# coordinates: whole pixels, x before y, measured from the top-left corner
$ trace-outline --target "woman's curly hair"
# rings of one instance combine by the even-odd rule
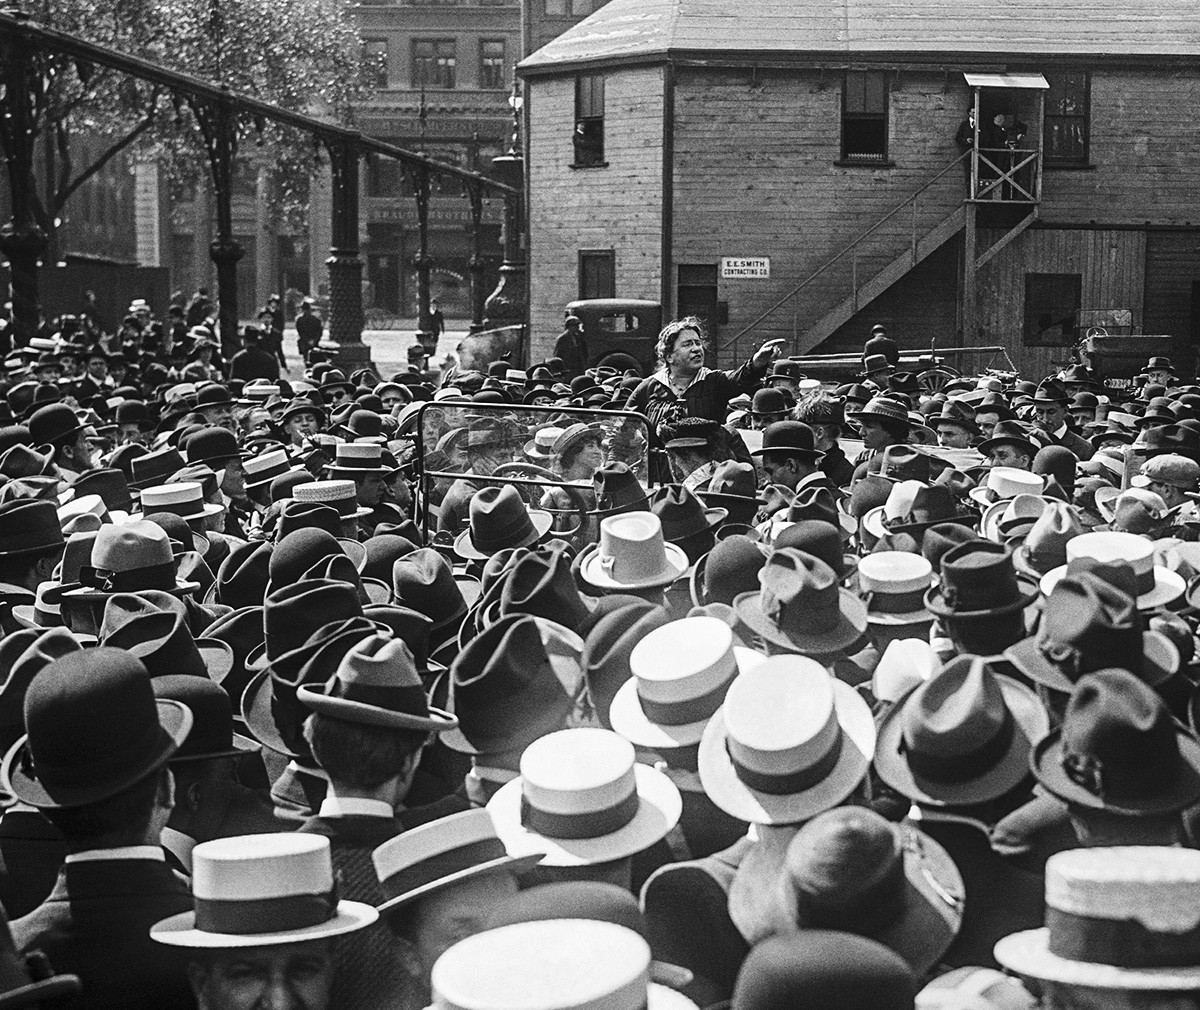
[[[665,366],[681,334],[687,331],[695,331],[701,338],[706,354],[711,350],[710,342],[702,321],[696,315],[691,315],[679,320],[669,323],[661,330],[656,343],[656,353],[659,363]]]

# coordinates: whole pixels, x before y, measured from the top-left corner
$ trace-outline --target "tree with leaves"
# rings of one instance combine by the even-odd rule
[[[22,7],[32,20],[86,39],[292,110],[348,121],[352,102],[365,94],[353,6],[345,0],[27,0]],[[49,240],[47,259],[58,258],[56,233],[69,199],[83,183],[124,152],[153,156],[177,179],[195,180],[205,169],[207,154],[193,109],[158,86],[100,67],[51,54],[46,61],[44,112],[39,122],[46,176],[35,201],[35,216]],[[274,191],[292,208],[305,198],[314,156],[312,137],[274,122],[237,122],[237,139],[270,146]],[[80,159],[81,145],[72,141],[83,134],[92,138],[87,157]]]

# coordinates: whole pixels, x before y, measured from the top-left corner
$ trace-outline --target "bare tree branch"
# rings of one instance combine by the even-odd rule
[[[100,171],[109,162],[132,144],[153,125],[156,114],[152,109],[133,130],[107,148],[84,170],[63,189],[56,194],[56,201],[58,209],[62,208],[70,197],[85,182]]]

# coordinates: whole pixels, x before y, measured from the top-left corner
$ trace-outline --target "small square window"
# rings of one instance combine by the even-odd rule
[[[443,40],[415,39],[412,44],[412,86],[451,89],[456,88],[456,43],[454,39]]]

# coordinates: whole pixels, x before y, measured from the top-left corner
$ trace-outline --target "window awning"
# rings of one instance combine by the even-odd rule
[[[979,87],[1013,89],[1024,89],[1047,90],[1049,86],[1043,75],[1039,73],[964,73],[965,81],[972,87]]]

